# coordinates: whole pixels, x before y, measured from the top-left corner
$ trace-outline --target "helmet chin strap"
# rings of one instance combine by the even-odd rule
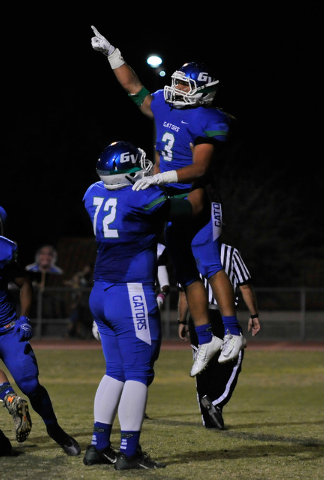
[[[135,184],[135,180],[130,176],[129,175],[125,175],[125,177],[131,184]]]

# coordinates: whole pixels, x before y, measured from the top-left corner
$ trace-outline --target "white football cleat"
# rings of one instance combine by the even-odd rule
[[[232,360],[236,358],[241,350],[246,347],[246,340],[244,336],[240,332],[240,335],[232,335],[227,329],[227,333],[224,337],[224,340],[221,353],[218,360],[219,363],[225,363]]]
[[[200,373],[201,371],[205,369],[208,363],[213,356],[222,348],[223,340],[213,335],[211,342],[203,344],[198,346],[197,353],[196,351],[195,356],[194,363],[191,370],[190,376],[193,377]]]

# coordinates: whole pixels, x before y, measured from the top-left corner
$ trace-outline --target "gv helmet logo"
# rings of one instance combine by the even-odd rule
[[[120,157],[120,163],[130,162],[135,165],[138,155],[130,154],[130,152],[124,152],[126,153],[122,153]]]
[[[212,81],[212,77],[208,76],[208,73],[206,72],[200,72],[197,79],[199,81],[205,81],[207,83],[211,83]]]

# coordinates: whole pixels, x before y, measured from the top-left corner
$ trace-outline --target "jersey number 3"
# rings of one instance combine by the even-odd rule
[[[114,221],[116,217],[116,213],[117,199],[115,198],[109,198],[105,203],[103,208],[104,212],[110,212],[102,218],[102,226],[103,234],[104,238],[118,238],[118,230],[110,228],[110,226]],[[93,227],[94,233],[96,236],[97,228],[98,214],[104,202],[104,198],[100,197],[93,197],[93,205],[96,206],[96,209],[93,220]],[[98,225],[99,229],[101,227]]]
[[[172,161],[173,155],[172,149],[174,144],[175,139],[173,134],[167,132],[163,134],[162,141],[166,145],[164,146],[164,150],[161,151],[161,155],[162,154],[165,161]]]

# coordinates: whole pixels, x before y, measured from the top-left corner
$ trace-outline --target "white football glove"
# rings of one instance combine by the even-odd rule
[[[99,341],[101,339],[97,324],[95,323],[97,322],[93,321],[92,328],[92,333],[95,339]]]
[[[108,57],[109,56],[114,52],[115,48],[116,47],[112,46],[104,36],[102,36],[94,26],[91,26],[92,29],[95,35],[96,36],[91,38],[91,44],[94,50],[95,50],[102,53],[106,56]]]
[[[144,177],[136,181],[132,188],[132,190],[136,191],[148,189],[147,188],[152,185],[157,185],[161,183],[161,175],[159,172],[158,174],[151,176]]]
[[[176,183],[178,182],[178,178],[176,170],[172,170],[170,171],[156,174],[152,176],[146,176],[136,181],[132,188],[135,191],[144,190],[153,185],[159,185],[169,183]]]

